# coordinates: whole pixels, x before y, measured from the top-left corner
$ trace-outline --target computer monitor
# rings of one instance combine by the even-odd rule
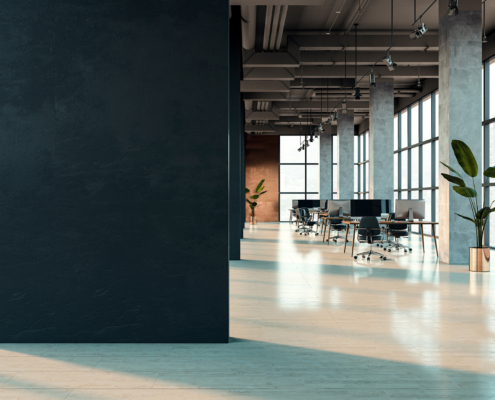
[[[410,222],[414,219],[425,219],[425,200],[396,200],[395,209],[395,219],[408,219]]]
[[[328,200],[328,206],[327,210],[330,216],[331,215],[336,216],[336,215],[341,216],[349,216],[351,213],[351,201],[349,200]]]
[[[351,201],[351,216],[356,217],[374,216],[378,218],[382,216],[382,214],[389,213],[390,211],[390,200],[382,199],[356,199]]]
[[[327,200],[320,200],[320,210],[326,210],[327,208]]]

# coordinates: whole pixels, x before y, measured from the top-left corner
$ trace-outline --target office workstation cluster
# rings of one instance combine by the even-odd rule
[[[352,249],[351,254],[356,260],[360,255],[369,261],[372,254],[378,255],[380,259],[387,260],[386,255],[371,251],[354,255],[354,246],[356,239],[356,233],[359,242],[378,246],[386,253],[401,250],[405,253],[414,251],[411,246],[400,243],[399,238],[408,238],[410,226],[416,225],[420,227],[423,253],[425,250],[424,226],[430,226],[433,232],[433,236],[437,257],[438,250],[435,232],[436,222],[424,220],[425,216],[425,200],[395,200],[395,212],[391,212],[391,200],[364,200],[354,199],[352,200],[292,200],[292,209],[289,209],[291,223],[294,216],[296,227],[295,232],[307,236],[312,233],[316,236],[322,234],[322,243],[332,241],[337,244],[340,238],[344,242],[343,250],[345,254],[349,237],[349,233],[352,228]],[[345,236],[340,236],[341,231],[345,231]],[[332,231],[336,232],[336,236],[331,236]]]

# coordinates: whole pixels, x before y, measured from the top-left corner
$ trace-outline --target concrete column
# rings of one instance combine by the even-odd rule
[[[332,199],[333,191],[332,171],[333,165],[333,156],[332,135],[330,132],[321,134],[319,139],[320,141],[320,199],[326,200],[327,199]]]
[[[347,114],[338,114],[336,143],[337,147],[337,199],[354,199],[354,114],[350,112]]]
[[[447,15],[448,0],[440,0],[439,5],[439,154],[440,161],[452,167],[462,174],[462,169],[457,162],[451,146],[451,140],[462,140],[470,147],[478,162],[479,174],[475,181],[478,194],[481,195],[482,174],[482,139],[480,123],[482,114],[482,71],[481,67],[482,57],[481,29],[482,21],[481,2],[467,1],[459,2],[459,13],[456,17]],[[467,264],[469,260],[468,247],[476,246],[473,224],[455,215],[456,213],[472,217],[468,200],[452,190],[452,185],[440,176],[439,187],[439,255],[442,262],[453,264]],[[450,173],[443,165],[439,163],[440,173]],[[465,183],[471,185],[472,179],[468,178]],[[481,196],[477,200],[481,204]]]
[[[370,199],[388,199],[393,201],[394,197],[394,175],[393,171],[394,159],[394,86],[393,80],[376,82],[376,87],[370,86],[370,108],[369,121],[370,127],[369,150],[369,171]]]
[[[229,84],[229,260],[240,260],[241,218],[241,206],[244,207],[244,200],[243,196],[244,190],[241,186],[241,138],[244,134],[244,128],[243,119],[241,119],[242,105],[239,82],[241,79],[241,51],[242,47],[241,36],[241,19],[239,7],[234,7],[230,21]]]

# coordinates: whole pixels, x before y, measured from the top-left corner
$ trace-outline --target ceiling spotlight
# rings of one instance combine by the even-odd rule
[[[298,152],[302,151],[301,150],[301,146],[299,149],[298,147]]]
[[[303,151],[305,148],[305,144],[303,144],[301,148]]]
[[[338,113],[335,109],[334,114],[333,120],[337,121],[338,119]]]
[[[487,43],[488,42],[487,37],[485,34],[482,40],[482,43]]]
[[[449,0],[449,8],[448,15],[451,16],[457,16],[459,12],[458,7],[458,0]]]
[[[422,23],[410,34],[410,38],[413,39],[418,39],[424,35],[428,30],[427,26],[423,23]]]
[[[359,100],[361,97],[360,89],[361,88],[357,87],[355,89],[355,94],[354,96],[356,100]]]
[[[324,132],[324,129],[321,123],[320,124],[318,127],[318,130],[322,132]]]
[[[389,53],[387,52],[386,58],[385,56],[383,60],[387,65],[388,70],[389,68],[389,71],[393,71],[397,65],[397,64],[393,62],[391,57]]]
[[[314,141],[313,136],[311,136],[309,141],[312,143]],[[308,146],[309,146],[309,145],[308,144]]]
[[[373,71],[373,67],[371,70],[371,72],[369,77],[370,81],[370,85],[374,87],[376,87],[375,73],[374,75]]]
[[[332,117],[329,113],[327,120],[323,121],[323,124],[331,124],[332,120]]]
[[[343,114],[347,114],[347,105],[345,99],[342,104],[342,112]]]

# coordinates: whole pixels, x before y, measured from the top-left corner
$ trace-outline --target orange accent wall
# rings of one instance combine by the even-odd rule
[[[246,175],[246,187],[252,191],[255,191],[257,185],[261,179],[265,179],[264,187],[268,192],[261,197],[260,206],[256,209],[255,213],[258,222],[279,222],[279,149],[280,137],[276,136],[246,135],[245,155]],[[246,222],[250,222],[251,210],[246,202]]]

